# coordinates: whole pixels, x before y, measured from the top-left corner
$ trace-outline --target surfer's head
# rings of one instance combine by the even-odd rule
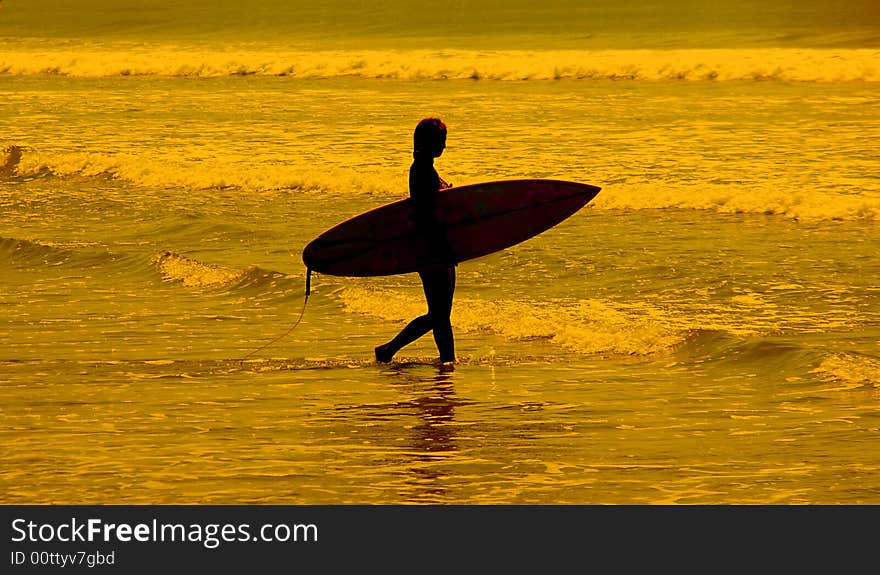
[[[447,128],[444,122],[438,118],[432,117],[421,120],[418,124],[414,133],[414,155],[435,158],[441,155],[446,146]]]

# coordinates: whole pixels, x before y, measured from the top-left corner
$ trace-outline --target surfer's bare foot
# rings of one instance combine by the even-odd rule
[[[456,362],[452,361],[444,361],[440,362],[439,369],[441,372],[451,372],[455,370],[454,363]]]
[[[385,344],[378,346],[374,349],[375,357],[376,361],[382,363],[389,363],[393,357],[393,353],[388,350],[388,344]]]

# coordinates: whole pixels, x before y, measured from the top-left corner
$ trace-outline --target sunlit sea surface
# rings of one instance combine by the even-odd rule
[[[387,43],[330,49],[249,42],[219,47],[203,39],[186,49],[161,41],[8,39],[0,43],[0,462],[0,502],[14,503],[880,503],[880,160],[880,53],[871,45],[613,49],[389,48]],[[526,243],[459,266],[453,321],[459,362],[453,373],[440,372],[430,336],[405,349],[391,365],[375,364],[371,351],[425,309],[416,275],[350,279],[315,274],[306,307],[301,250],[311,238],[343,219],[406,196],[412,127],[426,115],[440,115],[449,125],[448,147],[436,168],[455,185],[514,178],[563,178],[603,187],[596,199],[567,221]],[[270,347],[260,348],[289,330],[304,309],[301,324]]]

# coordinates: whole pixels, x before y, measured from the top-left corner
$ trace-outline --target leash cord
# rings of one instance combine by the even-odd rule
[[[302,308],[298,318],[292,326],[284,333],[278,336],[259,348],[250,352],[243,358],[239,361],[242,363],[254,355],[264,350],[290,334],[299,325],[303,318],[308,300],[311,292],[310,287],[311,269],[307,269],[306,284],[306,292]]]

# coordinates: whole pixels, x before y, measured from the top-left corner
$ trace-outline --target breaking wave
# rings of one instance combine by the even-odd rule
[[[170,156],[91,152],[48,154],[12,146],[4,153],[0,153],[0,165],[9,166],[7,177],[29,178],[44,177],[79,178],[103,178],[155,189],[216,192],[229,189],[260,193],[287,190],[320,194],[324,196],[398,198],[401,194],[402,180],[394,173],[359,171],[351,169],[325,170],[318,166],[278,165],[270,169],[258,164],[235,164],[222,158],[197,162]],[[782,187],[773,182],[746,185],[703,182],[659,180],[655,182],[639,181],[606,184],[600,181],[589,182],[602,186],[604,191],[590,204],[593,209],[604,210],[687,209],[727,214],[749,214],[772,215],[803,221],[875,221],[880,219],[880,194],[871,189],[838,191],[831,187]],[[4,200],[0,192],[0,207]]]
[[[375,174],[364,175],[353,170],[287,165],[273,166],[271,170],[259,164],[235,163],[223,158],[203,161],[185,161],[175,155],[91,152],[46,153],[11,145],[7,150],[0,152],[0,165],[6,166],[6,172],[0,172],[0,177],[36,178],[48,176],[98,178],[119,180],[146,187],[164,189],[172,188],[192,190],[240,189],[257,192],[290,189],[325,193],[343,189],[349,194],[373,195],[390,193],[400,185],[399,181],[385,181]]]
[[[846,389],[866,386],[871,387],[880,387],[880,360],[866,356],[842,353],[838,353],[825,358],[812,372],[826,379],[843,385]]]
[[[592,204],[597,209],[631,210],[650,209],[679,209],[702,210],[725,214],[752,214],[773,215],[801,221],[872,221],[880,219],[880,195],[866,191],[858,193],[837,193],[827,188],[811,188],[792,191],[769,182],[765,184],[749,185],[676,182],[658,182],[654,183],[629,183],[604,189]]]
[[[216,287],[226,285],[240,281],[249,270],[245,269],[232,269],[217,265],[209,264],[190,258],[166,251],[155,256],[153,262],[161,273],[166,281],[173,282],[179,282],[188,287]]]
[[[131,271],[137,277],[142,277],[143,270],[158,270],[164,282],[177,283],[189,288],[229,288],[235,290],[255,288],[280,295],[299,294],[302,289],[301,280],[255,266],[236,268],[204,262],[169,251],[160,252],[150,258],[148,267],[144,257],[134,254],[112,253],[100,245],[74,241],[60,242],[32,239],[18,239],[0,236],[0,260],[29,270],[41,267],[71,266],[81,269],[102,270],[105,278],[113,278],[120,268]]]
[[[583,300],[575,302],[529,302],[510,300],[487,301],[469,298],[458,298],[453,310],[452,321],[454,327],[465,332],[490,331],[512,340],[544,339],[581,354],[650,355],[669,351],[686,340],[686,333],[668,328],[655,318],[643,316],[607,302],[596,300]],[[404,322],[424,313],[424,305],[419,298],[390,290],[355,287],[344,289],[338,294],[346,311],[365,314],[389,321]]]
[[[184,77],[273,76],[303,79],[356,78],[409,80],[487,80],[510,81],[537,80],[709,80],[713,81],[774,80],[806,82],[880,81],[880,60],[877,49],[806,49],[784,48],[751,49],[589,50],[413,50],[313,51],[247,46],[213,49],[195,45],[84,45],[44,45],[0,51],[0,73],[10,75],[58,75],[80,77],[147,76]]]
[[[68,261],[71,256],[65,245],[60,245],[48,242],[0,237],[0,257],[13,262],[19,262],[27,264],[38,261],[46,265],[59,265]]]
[[[233,291],[255,289],[282,297],[294,296],[299,297],[302,287],[299,278],[291,278],[284,274],[254,266],[236,268],[205,262],[168,251],[164,251],[153,256],[152,263],[161,274],[165,282],[178,283],[191,288],[227,288]]]

